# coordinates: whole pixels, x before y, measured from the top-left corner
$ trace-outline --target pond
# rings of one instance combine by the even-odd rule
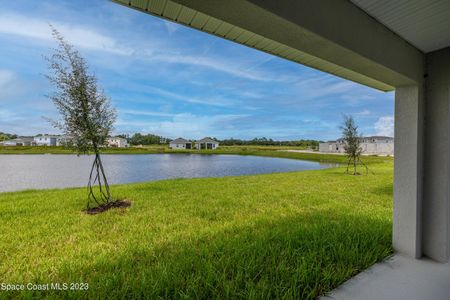
[[[266,157],[233,155],[168,154],[153,154],[141,155],[103,155],[102,158],[110,184],[116,184],[151,181],[164,179],[181,178],[217,177],[308,170],[313,170],[331,167],[333,165],[314,162],[290,159]],[[0,192],[28,189],[39,189],[73,187],[86,186],[91,166],[94,156],[59,155],[0,155]]]

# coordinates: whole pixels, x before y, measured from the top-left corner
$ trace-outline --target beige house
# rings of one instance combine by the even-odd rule
[[[34,141],[33,138],[25,137],[20,137],[22,138],[17,138],[0,142],[0,145],[5,146],[29,146],[34,145]]]
[[[107,145],[108,147],[119,148],[126,148],[130,146],[125,138],[115,137],[109,137],[107,140]]]
[[[205,137],[205,138],[202,139],[195,142],[195,148],[199,150],[204,149],[211,150],[215,149],[219,147],[219,143],[216,141],[210,138]]]
[[[362,137],[360,140],[360,146],[362,149],[362,153],[368,155],[394,155],[394,138],[385,136],[370,136],[366,137]],[[339,139],[335,141],[330,141],[323,143],[319,143],[319,152],[326,153],[345,153],[344,143],[343,139]]]
[[[174,140],[169,143],[169,147],[172,149],[181,149],[179,150],[186,149],[192,149],[192,142],[191,142],[181,137]]]

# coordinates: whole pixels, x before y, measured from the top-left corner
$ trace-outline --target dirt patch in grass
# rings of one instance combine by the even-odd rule
[[[131,201],[127,200],[117,200],[94,208],[85,209],[87,210],[83,211],[87,214],[92,215],[98,214],[109,210],[115,208],[122,210],[119,212],[124,213],[124,212],[126,208],[131,206]]]

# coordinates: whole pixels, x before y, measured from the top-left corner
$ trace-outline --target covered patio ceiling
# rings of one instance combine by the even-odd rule
[[[450,1],[440,1],[435,5],[431,5],[429,0],[372,1],[368,0],[338,1],[334,0],[312,1],[297,1],[289,0],[277,1],[243,0],[114,0],[114,2],[230,40],[280,57],[384,91],[391,91],[397,86],[412,84],[421,80],[423,67],[423,52],[435,50],[450,45],[450,18],[446,18],[450,12]],[[435,36],[444,37],[436,40]],[[422,22],[415,22],[419,18]]]
[[[450,1],[422,0],[380,0],[376,1],[370,0],[350,0],[355,4],[371,16],[383,24],[395,33],[423,52],[426,53],[448,47],[450,46]]]

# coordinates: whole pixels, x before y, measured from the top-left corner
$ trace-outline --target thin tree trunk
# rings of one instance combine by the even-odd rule
[[[91,202],[95,202],[98,206],[103,205],[109,203],[112,199],[109,186],[104,169],[102,163],[100,155],[96,145],[94,143],[95,158],[93,162],[90,174],[88,185],[88,199],[87,208],[89,209],[91,205]],[[93,187],[97,182],[100,194],[98,199],[95,193]],[[93,180],[93,174],[95,170],[96,175]]]
[[[107,202],[111,201],[111,196],[109,186],[103,166],[99,153],[96,154],[96,155],[98,159],[98,163],[100,167],[101,173],[103,178],[106,191],[107,195]]]

